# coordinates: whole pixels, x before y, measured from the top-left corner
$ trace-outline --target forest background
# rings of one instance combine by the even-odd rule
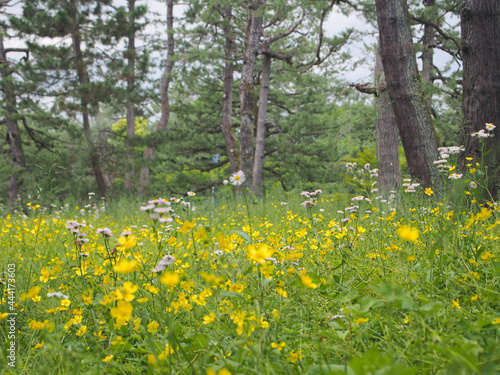
[[[409,176],[438,191],[440,186],[435,160],[439,160],[438,146],[464,145],[469,156],[480,147],[467,135],[484,128],[485,122],[499,123],[500,7],[495,1],[413,0],[249,1],[165,1],[167,15],[155,12],[159,3],[148,1],[27,0],[21,3],[2,0],[0,52],[1,88],[0,126],[2,145],[0,176],[0,202],[15,207],[41,193],[52,202],[86,199],[89,191],[103,197],[185,194],[189,191],[208,195],[221,188],[230,174],[242,170],[247,178],[245,184],[258,197],[267,191],[320,188],[338,194],[353,194],[352,178],[345,174],[346,161],[379,168],[379,188],[386,191],[399,188],[402,176]],[[326,26],[336,14],[349,15],[360,23],[332,35]],[[352,73],[360,66],[373,67],[373,77],[354,83]],[[351,54],[353,45],[364,45],[363,59]],[[497,151],[495,137],[490,138],[485,148]],[[495,151],[487,162],[492,167],[497,166]],[[488,189],[494,192],[495,178]]]

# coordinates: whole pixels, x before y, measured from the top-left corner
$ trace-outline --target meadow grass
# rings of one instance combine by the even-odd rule
[[[275,194],[262,201],[232,194],[230,185],[215,198],[188,197],[153,201],[143,207],[123,201],[107,205],[91,196],[85,207],[41,207],[32,201],[27,207],[27,214],[5,214],[0,220],[0,241],[2,266],[0,338],[5,347],[0,354],[1,373],[30,374],[310,374],[492,374],[500,372],[500,292],[499,233],[496,204],[480,206],[464,185],[449,185],[447,196],[439,199],[431,190],[400,193],[398,203],[368,195],[349,197],[349,202],[342,202],[338,194],[322,192]],[[9,312],[16,312],[15,338],[10,337]],[[7,349],[15,342],[15,367]]]

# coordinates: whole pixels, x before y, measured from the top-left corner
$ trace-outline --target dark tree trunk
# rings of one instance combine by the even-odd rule
[[[253,77],[258,54],[259,43],[262,33],[262,29],[264,0],[258,0],[257,2],[251,3],[248,11],[247,30],[247,43],[241,76],[240,91],[240,110],[241,114],[240,135],[240,167],[246,177],[245,186],[252,186],[253,161],[254,157],[253,132],[253,126],[255,118],[254,87]]]
[[[175,52],[174,47],[174,41],[173,24],[174,18],[173,14],[174,0],[167,0],[167,57],[165,65],[165,70],[162,78],[161,89],[161,116],[156,128],[156,132],[164,132],[168,124],[170,114],[169,97],[169,89],[174,62],[172,58]],[[144,164],[141,170],[141,174],[139,184],[139,194],[140,196],[144,195],[147,184],[148,184],[150,171],[150,165],[155,153],[157,145],[157,140],[152,140],[150,145],[147,146],[144,153]]]
[[[0,34],[0,62],[1,88],[3,92],[4,103],[4,118],[7,129],[6,143],[8,143],[10,155],[12,162],[13,171],[8,183],[8,188],[9,206],[14,207],[15,203],[19,196],[19,191],[23,183],[23,175],[26,171],[26,164],[18,120],[16,119],[17,111],[17,101],[11,81],[11,72],[4,47],[2,36]]]
[[[253,178],[252,191],[257,196],[262,196],[263,190],[263,171],[264,157],[266,132],[267,112],[270,81],[270,75],[272,59],[269,51],[263,53],[263,61],[261,79],[259,102],[256,137],[255,156],[253,170]]]
[[[224,78],[223,99],[222,118],[221,127],[223,136],[227,150],[231,169],[233,174],[239,170],[239,155],[236,138],[232,126],[233,85],[234,79],[234,66],[233,62],[234,54],[234,43],[231,24],[232,18],[232,6],[224,6],[224,12],[227,24],[227,26],[223,29],[226,37],[225,50],[225,63]]]
[[[397,125],[389,96],[386,89],[385,77],[379,49],[377,51],[375,70],[375,80],[378,93],[376,100],[377,115],[375,130],[377,153],[379,171],[378,180],[378,189],[383,196],[388,196],[390,191],[399,189],[401,182],[401,175],[399,157],[399,138]]]
[[[85,62],[81,50],[81,41],[80,26],[78,22],[77,7],[75,0],[69,2],[69,13],[72,19],[73,27],[71,34],[73,54],[78,78],[80,102],[82,114],[83,126],[83,131],[88,145],[90,149],[90,160],[93,171],[101,196],[106,196],[107,186],[101,166],[100,157],[92,136],[90,121],[90,97],[91,93],[90,82]]]
[[[470,134],[485,128],[485,123],[492,123],[498,127],[494,131],[495,137],[487,138],[485,148],[492,151],[487,157],[487,162],[491,170],[500,166],[500,66],[500,2],[496,0],[462,0],[461,19],[463,74],[463,95],[462,108],[463,120],[461,134],[461,140],[466,149],[464,156],[476,154],[481,148],[477,138],[472,138]],[[490,187],[494,193],[499,193],[495,187],[498,181],[498,174]],[[462,161],[462,167],[466,164]]]
[[[407,163],[411,176],[427,186],[440,190],[441,178],[437,169],[433,163],[437,158],[437,147],[433,132],[429,124],[429,119],[422,96],[420,81],[412,38],[408,14],[404,0],[376,0],[377,16],[380,38],[380,49],[389,96],[393,104],[394,113],[405,152]]]
[[[131,141],[135,134],[135,115],[134,100],[132,99],[135,83],[135,59],[136,55],[135,40],[135,0],[128,0],[129,25],[128,47],[126,52],[128,65],[127,84],[127,103],[126,107],[127,111],[126,118],[126,131],[127,135],[126,150],[126,158],[127,156],[124,184],[126,189],[130,192],[134,192],[134,168],[135,150]]]

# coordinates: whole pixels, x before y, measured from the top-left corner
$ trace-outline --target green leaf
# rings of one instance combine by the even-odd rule
[[[235,230],[229,230],[228,232],[236,233],[237,234],[248,242],[250,243],[252,242],[250,237],[246,232]]]
[[[312,366],[304,372],[304,375],[357,375],[350,367],[345,365],[331,364],[320,364]]]

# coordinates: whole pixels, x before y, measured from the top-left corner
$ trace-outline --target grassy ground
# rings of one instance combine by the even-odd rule
[[[124,201],[107,206],[91,197],[88,207],[43,208],[32,202],[27,215],[15,214],[0,218],[0,241],[2,266],[0,339],[5,346],[0,355],[1,373],[38,374],[115,374],[132,373],[171,374],[437,374],[492,374],[500,372],[500,294],[499,231],[496,207],[483,208],[460,185],[460,199],[437,199],[431,191],[417,187],[415,193],[402,193],[397,207],[390,201],[349,196],[349,206],[338,201],[338,194],[315,193],[304,196],[297,192],[260,201],[246,200],[245,196],[211,199],[190,197],[167,204],[155,201],[145,210]],[[162,218],[172,218],[172,222],[148,218],[158,207]],[[107,227],[113,235],[96,232]],[[10,329],[15,315],[15,333]],[[8,353],[12,341],[16,351]]]

